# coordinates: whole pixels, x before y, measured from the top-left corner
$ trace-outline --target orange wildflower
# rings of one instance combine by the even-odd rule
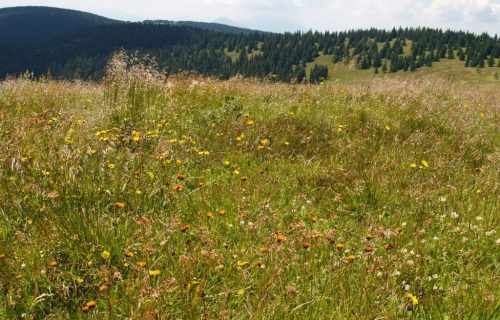
[[[95,307],[96,305],[96,301],[92,300],[91,300],[86,303],[86,307],[91,308]]]
[[[124,202],[117,202],[113,205],[116,207],[120,209],[124,208],[126,205]]]
[[[183,191],[184,187],[183,185],[179,184],[175,184],[174,186],[173,184],[172,190],[175,191]]]

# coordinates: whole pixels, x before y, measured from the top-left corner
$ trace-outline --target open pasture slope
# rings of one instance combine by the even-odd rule
[[[329,82],[319,85],[268,84],[242,79],[223,81],[199,78],[164,78],[139,64],[127,71],[123,60],[117,59],[102,84],[23,79],[0,82],[0,319],[126,319],[499,319],[499,263],[499,112],[500,94],[497,83],[463,85],[436,79],[407,80],[381,79],[355,84]]]

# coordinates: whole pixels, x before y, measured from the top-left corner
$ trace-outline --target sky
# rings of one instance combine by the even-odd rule
[[[383,28],[414,26],[436,27],[445,29],[466,30],[478,33],[486,32],[500,35],[500,0],[140,0],[0,0],[0,7],[39,5],[73,9],[89,12],[120,20],[139,21],[148,19],[185,20],[226,23],[256,29],[276,32],[301,30],[338,31],[349,29],[376,27]]]

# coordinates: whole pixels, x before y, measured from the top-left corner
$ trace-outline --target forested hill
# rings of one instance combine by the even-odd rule
[[[30,46],[0,45],[0,76],[17,75],[27,70],[37,75],[51,74],[54,78],[70,78],[99,79],[103,76],[106,64],[113,53],[120,49],[149,54],[170,74],[185,71],[214,76],[225,79],[237,74],[287,82],[318,82],[328,77],[328,68],[318,61],[348,65],[360,69],[372,69],[374,73],[410,72],[425,66],[432,67],[434,63],[442,59],[461,61],[462,68],[496,68],[500,66],[500,42],[497,36],[493,37],[487,34],[478,35],[459,31],[447,31],[424,28],[403,28],[388,30],[371,29],[321,33],[317,32],[279,34],[258,32],[233,33],[203,29],[198,26],[191,26],[154,23],[108,23],[98,23],[60,34],[42,42],[33,42]],[[313,69],[306,73],[306,67]]]
[[[241,34],[248,34],[256,32],[263,33],[262,31],[255,30],[244,28],[237,27],[219,23],[213,23],[190,21],[179,21],[157,20],[146,20],[142,23],[149,24],[165,25],[178,26],[183,26],[215,31],[221,32]]]
[[[0,45],[22,45],[45,42],[58,36],[83,29],[88,27],[113,23],[118,23],[118,21],[92,14],[73,10],[45,7],[14,7],[0,9]]]

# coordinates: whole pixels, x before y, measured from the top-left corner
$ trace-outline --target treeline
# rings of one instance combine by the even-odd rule
[[[41,45],[27,46],[0,46],[0,75],[17,75],[29,69],[36,75],[50,74],[54,78],[78,78],[99,80],[103,75],[107,61],[115,51],[122,49],[150,54],[169,75],[184,71],[214,76],[225,79],[238,74],[249,77],[263,78],[287,82],[320,82],[328,77],[328,67],[317,65],[306,72],[308,65],[313,65],[316,58],[321,54],[331,55],[333,63],[353,63],[360,69],[373,68],[374,72],[385,72],[412,71],[424,66],[430,66],[441,59],[460,59],[466,67],[500,67],[500,42],[497,36],[492,37],[487,34],[478,35],[471,33],[422,28],[403,28],[388,30],[352,30],[344,32],[318,32],[273,34],[260,32],[238,33],[227,33],[184,26],[153,24],[132,23],[128,24],[106,25],[86,29],[75,33],[54,39]]]
[[[357,68],[364,69],[374,68],[377,73],[381,67],[383,72],[412,71],[424,66],[431,67],[433,63],[443,59],[458,59],[465,62],[464,67],[485,67],[485,62],[488,67],[500,66],[500,61],[495,64],[496,59],[500,58],[500,43],[497,35],[492,38],[487,34],[477,35],[469,33],[436,30],[432,29],[394,29],[390,32],[383,31],[374,33],[369,36],[362,37],[353,47],[352,54],[345,43],[336,44],[331,50],[334,62],[347,61],[355,58]],[[349,43],[353,38],[346,38]],[[410,46],[407,42],[411,42]]]

